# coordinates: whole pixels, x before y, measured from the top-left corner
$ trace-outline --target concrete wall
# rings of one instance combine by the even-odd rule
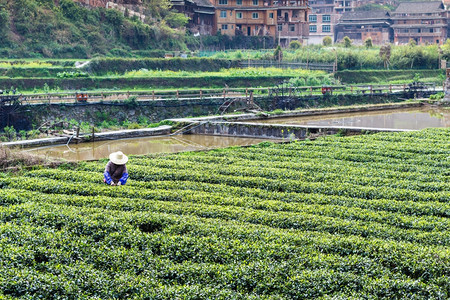
[[[353,133],[360,133],[366,131],[371,131],[375,132],[380,131],[404,131],[402,130],[358,128],[353,128],[338,126],[334,127],[316,126],[283,125],[264,124],[260,123],[224,122],[209,122],[201,125],[191,130],[191,134],[197,134],[223,136],[248,137],[253,137],[273,139],[283,139],[290,140],[307,138],[311,135],[324,134],[335,134],[340,132]]]
[[[145,117],[151,124],[167,119],[216,115],[220,106],[224,103],[224,99],[195,100],[170,100],[148,101],[139,101],[137,106],[118,102],[63,104],[50,104],[30,105],[22,107],[21,113],[15,119],[21,121],[27,120],[29,124],[37,128],[46,121],[68,121],[87,122],[93,125],[97,125],[105,121],[111,123],[120,123],[124,121],[137,122]],[[356,104],[374,104],[396,102],[400,101],[401,96],[341,95],[337,96],[288,97],[268,98],[255,98],[255,103],[265,111],[272,111],[277,109],[290,110],[301,108],[306,108],[338,106],[344,106]],[[244,102],[237,102],[230,107],[227,113],[242,110]]]

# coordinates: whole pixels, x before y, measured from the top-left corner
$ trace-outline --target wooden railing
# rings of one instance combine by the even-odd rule
[[[280,68],[287,69],[285,68],[296,69],[322,70],[329,72],[333,72],[335,69],[335,65],[332,63],[318,63],[296,62],[281,62],[270,60],[242,60],[240,64],[242,68],[250,67],[254,68],[265,67],[263,68],[271,67]]]
[[[401,85],[360,85],[338,86],[331,86],[331,92],[329,92],[322,86],[314,86],[292,87],[285,85],[281,85],[277,87],[257,88],[238,88],[216,89],[178,90],[155,90],[145,91],[113,92],[83,92],[87,97],[87,102],[96,103],[106,102],[109,103],[123,103],[135,101],[186,100],[221,99],[258,97],[273,97],[288,96],[295,97],[324,95],[324,93],[330,93],[334,95],[344,94],[363,95],[372,95],[401,93],[409,90],[408,85],[403,84]],[[25,104],[78,103],[84,103],[77,101],[76,93],[48,93],[46,94],[26,94],[22,95],[22,99]],[[434,83],[423,83],[429,92],[435,92],[442,91],[442,87],[437,88]]]

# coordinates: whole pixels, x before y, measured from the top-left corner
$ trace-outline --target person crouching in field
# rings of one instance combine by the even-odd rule
[[[126,164],[129,158],[120,151],[109,154],[111,155],[109,157],[110,161],[107,164],[104,173],[104,182],[107,184],[112,186],[125,185],[129,176],[127,171]]]

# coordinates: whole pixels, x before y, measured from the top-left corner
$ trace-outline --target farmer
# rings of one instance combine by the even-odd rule
[[[107,163],[104,174],[104,182],[107,184],[112,186],[125,185],[127,180],[129,176],[127,171],[126,164],[129,158],[120,151],[117,152],[111,153],[109,157],[110,161]]]

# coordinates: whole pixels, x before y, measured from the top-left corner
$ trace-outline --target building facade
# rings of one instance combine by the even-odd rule
[[[448,31],[448,12],[444,7],[443,3],[439,1],[432,2],[400,3],[396,10],[391,14],[393,23],[392,27],[394,32],[394,44],[399,45],[408,43],[412,39],[418,44],[442,44],[446,42]]]
[[[307,0],[226,0],[210,0],[216,10],[215,19],[215,27],[214,32],[220,31],[223,34],[231,36],[239,35],[250,36],[270,36],[277,40],[280,44],[285,46],[295,39],[302,42],[308,37],[308,9]]]
[[[361,0],[334,0],[334,12],[338,14],[342,14],[346,12],[351,12],[355,10],[355,9],[363,4],[363,1]]]
[[[183,13],[189,18],[189,22],[187,26],[190,31],[195,35],[210,35],[214,33],[215,10],[214,6],[207,0],[172,0],[173,9],[174,8],[181,13]]]
[[[309,0],[310,12],[308,16],[309,27],[308,25],[309,35],[308,44],[322,44],[324,37],[328,36],[334,40],[334,28],[336,24],[339,19],[340,15],[336,13],[334,9],[335,5],[335,0]]]
[[[352,12],[362,5],[367,3],[367,0],[310,0],[309,3],[311,10],[309,17],[309,37],[308,44],[318,44],[322,43],[324,37],[329,36],[334,42],[336,35],[335,28],[344,13]]]
[[[393,35],[393,31],[391,27],[391,18],[389,12],[381,10],[379,11],[362,11],[348,12],[344,13],[336,26],[335,33],[336,33],[335,40],[336,42],[340,42],[346,36],[353,40],[354,43],[361,45],[367,38],[371,38],[373,44],[383,45],[391,42]]]

